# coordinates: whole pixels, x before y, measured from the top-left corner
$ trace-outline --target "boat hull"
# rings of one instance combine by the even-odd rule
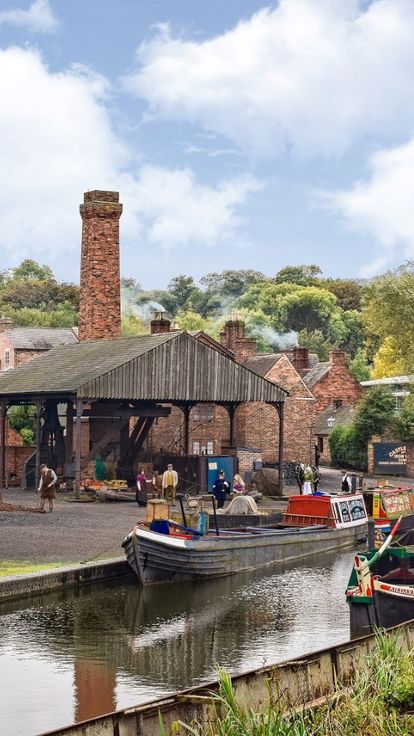
[[[352,546],[366,535],[366,524],[341,529],[313,527],[299,529],[268,530],[250,533],[204,537],[197,540],[187,540],[144,530],[138,527],[133,530],[123,542],[127,560],[142,584],[185,582],[197,580],[207,580],[267,566],[279,562],[306,557],[316,553]]]

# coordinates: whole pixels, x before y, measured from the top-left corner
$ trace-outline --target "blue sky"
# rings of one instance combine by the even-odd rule
[[[125,208],[121,221],[121,258],[123,275],[136,277],[146,288],[164,288],[172,277],[186,272],[197,280],[206,272],[234,268],[253,268],[271,275],[287,264],[316,263],[330,276],[372,276],[414,256],[414,43],[414,0],[282,0],[265,4],[256,0],[41,0],[0,0],[0,218],[1,270],[13,266],[27,256],[51,264],[59,278],[78,281],[81,221],[78,208],[86,189],[117,189]]]

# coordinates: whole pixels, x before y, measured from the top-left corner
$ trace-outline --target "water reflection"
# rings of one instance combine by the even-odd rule
[[[134,581],[32,597],[23,602],[0,605],[0,672],[3,681],[7,677],[9,685],[0,703],[0,733],[4,736],[28,736],[102,713],[148,700],[160,694],[212,679],[217,662],[233,673],[292,657],[348,639],[349,617],[344,595],[353,555],[347,551],[333,560],[332,555],[316,556],[312,561],[261,572],[247,573],[213,582],[139,589]]]

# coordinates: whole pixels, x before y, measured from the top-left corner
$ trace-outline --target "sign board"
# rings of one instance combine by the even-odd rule
[[[374,456],[374,473],[381,474],[402,475],[406,475],[406,465],[407,461],[406,454],[406,445],[401,443],[393,442],[381,442],[373,444]]]

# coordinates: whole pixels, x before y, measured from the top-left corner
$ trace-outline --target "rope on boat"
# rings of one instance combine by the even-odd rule
[[[87,563],[92,561],[99,557],[103,554],[111,549],[117,544],[119,544],[119,539],[118,536],[116,542],[110,544],[93,556],[84,560],[80,561],[79,564],[87,564]]]

